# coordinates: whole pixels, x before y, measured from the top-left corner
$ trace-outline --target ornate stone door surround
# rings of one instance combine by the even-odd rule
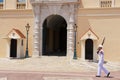
[[[67,57],[72,57],[74,52],[74,28],[73,28],[76,23],[77,10],[78,0],[30,0],[31,3],[33,8],[34,16],[34,22],[35,20],[34,25],[35,23],[34,30],[34,49],[33,56],[42,56],[42,42],[43,38],[42,40],[43,23],[46,18],[51,15],[59,15],[63,17],[64,17],[65,21],[66,19],[67,25]]]

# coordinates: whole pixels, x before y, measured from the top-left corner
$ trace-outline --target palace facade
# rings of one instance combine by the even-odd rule
[[[20,58],[24,57],[26,49],[26,30],[25,26],[29,23],[30,27],[28,35],[28,46],[29,56],[35,57],[44,56],[64,56],[68,58],[72,58],[75,57],[75,52],[78,59],[87,60],[97,60],[97,55],[96,53],[98,45],[102,43],[104,38],[105,38],[104,44],[103,46],[105,53],[105,60],[108,61],[120,61],[120,50],[119,52],[120,44],[120,38],[119,34],[120,24],[120,0],[0,0],[0,27],[1,25],[0,32],[0,43],[1,41],[0,50],[0,57],[9,57],[7,58],[13,57]]]

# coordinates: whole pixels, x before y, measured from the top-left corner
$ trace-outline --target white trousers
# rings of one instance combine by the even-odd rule
[[[98,64],[98,70],[97,75],[100,76],[101,76],[101,71],[103,70],[107,75],[109,72],[103,65],[104,61],[99,61]]]

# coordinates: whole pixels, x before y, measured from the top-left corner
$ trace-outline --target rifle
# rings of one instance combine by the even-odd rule
[[[105,37],[104,37],[101,45],[103,45],[105,41]]]

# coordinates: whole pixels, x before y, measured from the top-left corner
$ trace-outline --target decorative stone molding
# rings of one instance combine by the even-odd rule
[[[77,0],[30,0],[30,1],[32,4],[37,3],[69,3],[73,2],[74,3],[79,1]]]
[[[0,18],[27,18],[25,17],[29,18],[33,18],[32,10],[31,9],[29,10],[2,10],[2,12],[0,12]]]
[[[120,13],[119,8],[87,8],[85,9],[79,9],[81,12],[78,13],[78,17],[84,16],[89,17],[116,17],[120,16]],[[104,12],[104,13],[103,14],[103,12]]]

